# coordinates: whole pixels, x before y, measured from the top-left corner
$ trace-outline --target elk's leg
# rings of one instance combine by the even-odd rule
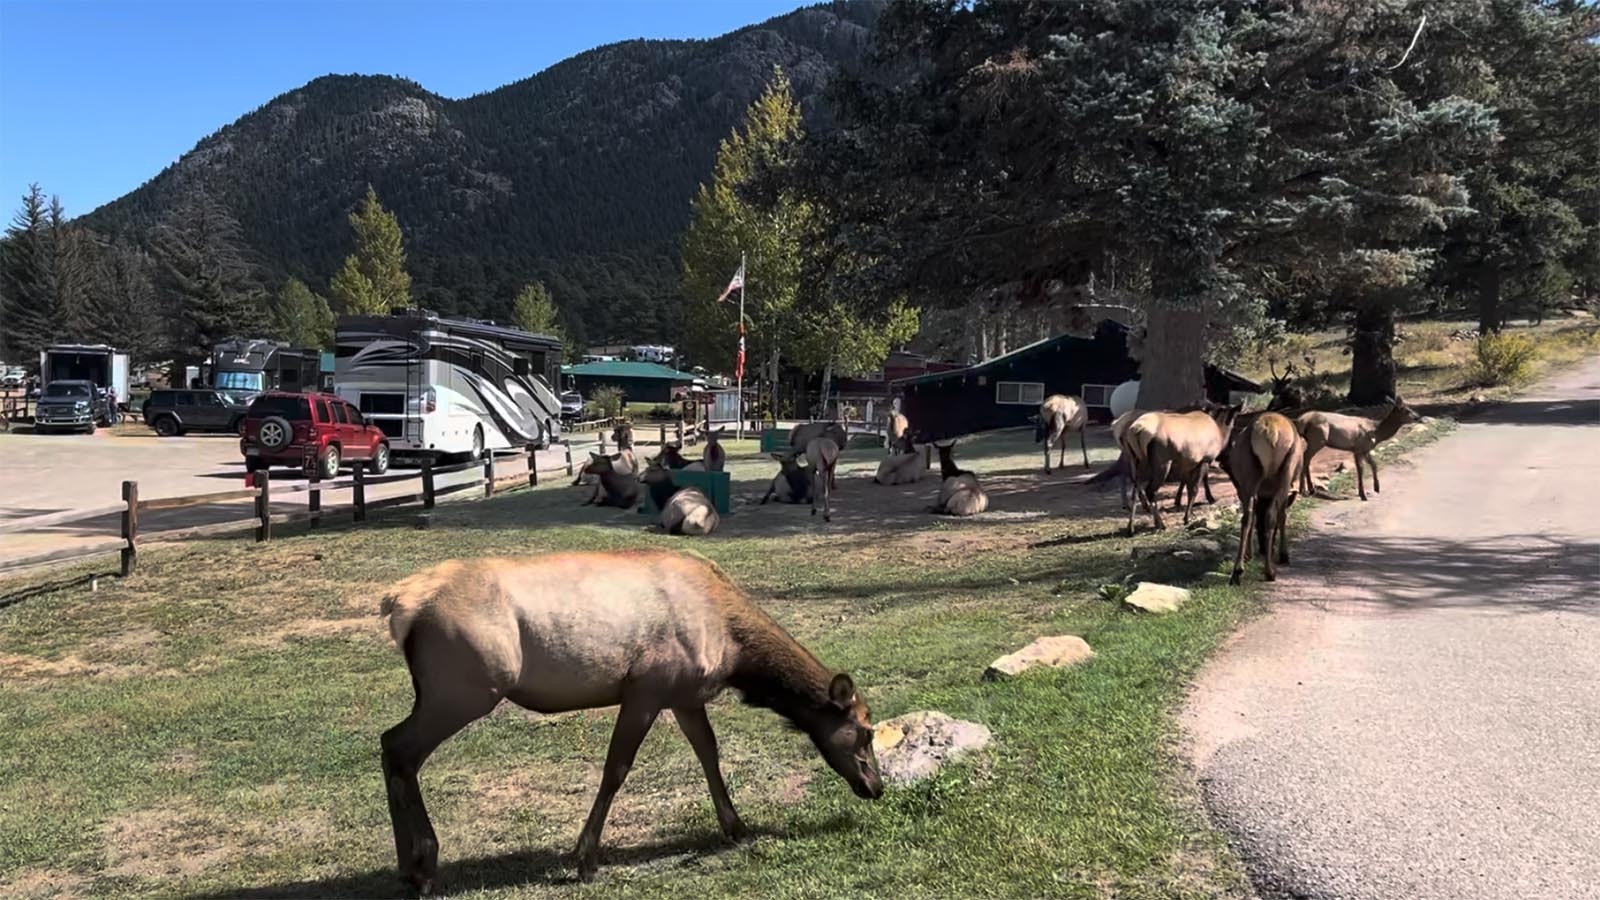
[[[582,881],[592,880],[596,872],[600,837],[613,799],[628,775],[639,747],[659,712],[659,708],[652,704],[625,699],[620,707],[616,724],[610,740],[601,783],[595,802],[581,832],[576,851],[578,874]]]
[[[1230,577],[1230,583],[1237,586],[1241,583],[1244,570],[1244,563],[1247,558],[1251,536],[1251,527],[1253,515],[1253,505],[1247,497],[1240,497],[1241,520],[1240,525],[1240,545],[1236,554],[1236,561]]]
[[[1320,445],[1311,445],[1309,441],[1304,454],[1301,472],[1301,480],[1302,492],[1307,496],[1315,497],[1315,491],[1312,479],[1312,460],[1317,452],[1321,449]]]
[[[1264,580],[1275,581],[1276,574],[1273,541],[1277,524],[1273,501],[1268,497],[1258,497],[1255,502],[1256,509],[1253,517],[1259,546],[1262,555],[1264,570]]]
[[[1068,441],[1068,433],[1064,430],[1060,437],[1059,443],[1058,460],[1057,468],[1065,468],[1065,454]]]
[[[1372,455],[1369,453],[1365,455],[1366,465],[1370,470],[1375,494],[1381,492],[1379,481],[1378,468]]]
[[[1053,441],[1047,437],[1044,446],[1044,466],[1046,475],[1052,474],[1051,458]]]
[[[1080,441],[1080,448],[1082,453],[1084,469],[1090,468],[1090,463],[1087,455],[1086,438],[1086,422],[1084,427],[1079,429]]]
[[[1276,526],[1277,560],[1279,564],[1286,565],[1290,564],[1287,536],[1287,512],[1291,502],[1290,498],[1285,497],[1278,500],[1276,512]]]
[[[444,741],[470,723],[491,711],[498,702],[499,695],[485,690],[473,694],[454,690],[447,697],[421,693],[419,679],[419,694],[410,716],[381,736],[381,761],[401,875],[420,893],[428,893],[437,874],[438,841],[426,811],[418,780],[418,771],[429,755]]]
[[[1357,481],[1359,499],[1365,502],[1368,498],[1364,489],[1364,477],[1361,454],[1358,453],[1353,455]]]
[[[1209,461],[1203,461],[1197,468],[1187,487],[1187,503],[1184,508],[1184,525],[1189,524],[1199,485],[1208,483],[1208,477]]]
[[[748,833],[733,805],[719,768],[719,753],[716,739],[704,707],[697,706],[688,708],[673,708],[674,715],[681,729],[691,745],[704,771],[721,830],[730,839],[737,841],[744,840]]]

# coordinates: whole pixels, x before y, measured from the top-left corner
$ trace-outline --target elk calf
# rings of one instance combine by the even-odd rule
[[[423,762],[446,740],[505,701],[545,714],[619,705],[595,801],[576,843],[577,874],[587,882],[597,873],[600,838],[613,800],[634,763],[638,748],[661,711],[669,708],[702,766],[721,831],[735,841],[747,835],[720,772],[718,748],[705,705],[729,688],[750,705],[770,709],[809,737],[828,765],[863,799],[877,799],[883,792],[868,708],[849,675],[829,669],[770,618],[709,561],[681,554],[635,550],[449,561],[402,580],[382,599],[380,611],[410,673],[415,699],[409,716],[381,736],[381,764],[400,872],[420,894],[429,892],[437,875],[438,840],[426,810],[417,775]]]
[[[1382,419],[1376,419],[1316,411],[1304,413],[1296,421],[1297,428],[1305,443],[1305,463],[1301,477],[1301,490],[1308,495],[1314,494],[1310,471],[1312,458],[1325,446],[1350,452],[1354,455],[1359,499],[1368,500],[1364,487],[1362,465],[1364,461],[1371,471],[1374,493],[1380,492],[1378,468],[1371,454],[1377,445],[1393,437],[1405,425],[1421,419],[1401,398],[1392,398],[1392,406]]]
[[[697,488],[679,486],[674,482],[672,471],[662,465],[659,458],[650,460],[642,479],[659,514],[660,525],[668,534],[695,535],[709,535],[718,527],[720,518],[713,503]]]
[[[1045,474],[1051,474],[1050,456],[1052,448],[1059,448],[1059,466],[1064,467],[1068,435],[1073,432],[1079,433],[1084,468],[1090,467],[1086,446],[1087,410],[1079,398],[1057,394],[1046,398],[1034,420],[1036,443],[1044,442]]]
[[[936,442],[935,446],[939,451],[941,475],[942,480],[937,502],[929,511],[936,513],[962,517],[975,515],[986,510],[988,503],[988,497],[981,487],[975,474],[960,468],[954,463],[952,453],[956,440]]]
[[[1253,525],[1262,556],[1265,581],[1275,581],[1277,564],[1289,564],[1286,526],[1288,510],[1295,498],[1294,490],[1306,461],[1306,443],[1288,418],[1275,412],[1265,412],[1254,418],[1249,425],[1236,431],[1221,459],[1222,464],[1236,488],[1241,510],[1240,543],[1230,581],[1235,585],[1241,582],[1244,562],[1249,556]]]

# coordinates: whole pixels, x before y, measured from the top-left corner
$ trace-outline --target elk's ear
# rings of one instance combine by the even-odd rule
[[[596,462],[602,459],[607,458],[601,454],[591,451],[589,455],[591,456],[591,460]]]
[[[777,461],[782,462],[786,459],[786,455],[778,452],[770,452],[771,458]]]
[[[835,706],[841,709],[848,709],[854,701],[856,696],[856,690],[850,675],[843,673],[838,673],[832,679],[829,686],[829,700]]]

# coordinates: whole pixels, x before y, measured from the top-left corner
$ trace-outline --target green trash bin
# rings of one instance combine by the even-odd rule
[[[762,431],[760,437],[760,452],[764,454],[787,450],[789,446],[789,431],[775,428],[770,428]]]
[[[729,515],[731,496],[731,480],[728,472],[718,472],[675,470],[673,474],[674,483],[681,487],[692,487],[698,489],[709,498],[720,515]],[[659,513],[654,504],[647,486],[641,485],[643,492],[639,508],[640,514],[655,515]]]

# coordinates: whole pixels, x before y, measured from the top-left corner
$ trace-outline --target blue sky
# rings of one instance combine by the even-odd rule
[[[632,0],[525,0],[521,2],[428,2],[237,0],[193,0],[189,2],[80,2],[76,0],[0,0],[0,218],[9,219],[28,183],[36,180],[49,193],[59,194],[70,215],[82,214],[139,186],[212,132],[276,96],[325,73],[401,74],[446,97],[460,98],[519,80],[586,49],[625,39],[712,37],[805,5],[808,0]]]

